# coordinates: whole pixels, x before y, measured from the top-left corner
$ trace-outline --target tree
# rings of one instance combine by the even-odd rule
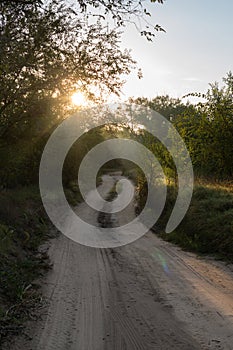
[[[15,128],[21,133],[27,126],[32,124],[37,125],[37,121],[47,117],[46,123],[53,118],[63,118],[67,111],[67,100],[78,87],[90,97],[95,98],[95,90],[98,85],[98,91],[118,93],[122,85],[121,75],[129,73],[135,63],[127,50],[122,52],[119,47],[119,33],[115,30],[107,30],[99,21],[89,26],[85,19],[74,16],[70,7],[52,0],[43,8],[29,4],[20,11],[10,5],[0,4],[0,71],[1,75],[0,96],[0,131],[1,135]]]
[[[123,83],[121,76],[129,73],[135,64],[127,50],[122,52],[119,47],[119,43],[121,34],[120,29],[127,22],[132,22],[138,27],[137,20],[142,19],[146,22],[146,17],[150,15],[142,1],[116,0],[78,0],[71,6],[68,1],[46,0],[0,0],[0,68],[1,80],[0,91],[0,135],[25,132],[32,125],[40,131],[39,123],[49,126],[49,122],[65,116],[67,112],[67,100],[72,92],[78,88],[85,92],[89,98],[95,99],[97,90],[102,94],[108,92],[118,94]],[[140,33],[150,40],[154,35],[151,30],[151,26],[146,23],[146,28],[141,27]],[[107,16],[113,18],[113,27],[106,23]],[[155,26],[155,31],[163,30],[160,26]],[[161,0],[157,0],[158,4],[164,2]]]
[[[158,26],[152,27],[147,21],[149,14],[142,1],[116,0],[78,0],[71,2],[63,0],[0,0],[0,134],[1,138],[0,149],[1,157],[4,156],[5,165],[0,175],[4,180],[5,185],[18,183],[18,179],[24,179],[24,183],[30,182],[32,163],[36,175],[41,151],[46,140],[59,122],[73,111],[70,101],[71,95],[78,89],[83,91],[89,98],[96,100],[99,96],[108,93],[118,94],[123,83],[122,75],[127,74],[136,66],[128,50],[122,51],[119,46],[122,29],[126,23],[133,23],[137,28],[140,34],[151,40],[156,31],[163,30]],[[14,141],[15,149],[11,146]]]
[[[168,95],[163,95],[161,96],[157,96],[151,99],[141,97],[134,99],[130,99],[131,102],[145,106],[161,114],[166,118],[169,120],[173,119],[178,115],[182,114],[187,108],[187,104],[183,104],[181,100],[177,98],[173,98]]]
[[[217,82],[211,84],[206,94],[197,94],[199,93],[189,94],[192,96],[205,98],[207,100],[203,103],[199,103],[193,111],[188,110],[176,120],[176,125],[181,135],[185,140],[191,154],[194,166],[197,174],[206,176],[222,178],[230,178],[233,174],[233,167],[232,160],[233,146],[232,147],[233,132],[233,77],[230,71],[224,79],[223,77],[224,86],[220,88]]]

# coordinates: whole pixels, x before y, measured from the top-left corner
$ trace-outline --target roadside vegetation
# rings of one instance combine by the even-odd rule
[[[176,127],[185,142],[190,154],[194,170],[195,180],[194,192],[190,207],[185,217],[179,226],[174,232],[166,235],[163,231],[173,208],[178,190],[176,169],[166,150],[161,149],[161,145],[149,135],[144,133],[143,142],[156,156],[162,165],[168,181],[168,193],[166,206],[161,218],[154,229],[164,238],[185,248],[203,254],[210,254],[222,259],[233,262],[233,163],[232,159],[233,149],[233,76],[231,72],[223,80],[224,86],[220,87],[218,83],[211,84],[206,94],[193,93],[189,96],[201,97],[205,101],[194,105],[188,103],[184,104],[180,99],[173,99],[168,96],[157,97],[151,100],[144,98],[137,98],[134,102],[148,106],[168,118]],[[146,184],[139,175],[138,182],[140,188],[139,207],[143,207],[147,193]]]
[[[194,190],[191,204],[186,215],[177,229],[171,233],[167,234],[163,230],[168,220],[175,202],[176,194],[176,190],[174,186],[170,186],[167,204],[164,212],[160,220],[154,229],[162,238],[179,245],[183,248],[201,254],[211,255],[218,259],[222,259],[228,262],[233,262],[233,192],[232,185],[222,183],[205,183],[197,181]]]
[[[43,299],[38,289],[39,285],[35,282],[50,266],[46,250],[39,250],[40,245],[49,237],[52,237],[52,231],[43,209],[38,190],[35,186],[28,186],[15,189],[6,189],[1,191],[0,198],[2,204],[0,210],[0,343],[7,336],[21,332],[23,328],[22,322],[29,318],[36,317],[37,308],[41,307],[43,303]]]

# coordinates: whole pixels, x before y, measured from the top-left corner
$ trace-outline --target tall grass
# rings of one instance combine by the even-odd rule
[[[168,191],[168,197],[165,209],[157,227],[162,237],[167,240],[175,243],[186,249],[205,254],[212,254],[220,258],[233,262],[233,188],[231,184],[227,183],[220,183],[197,181],[194,190],[191,204],[185,217],[177,229],[173,232],[169,234],[165,234],[163,229],[170,215],[176,199],[176,189],[171,185]]]

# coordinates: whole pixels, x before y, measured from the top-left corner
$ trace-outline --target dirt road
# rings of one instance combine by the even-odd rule
[[[50,256],[54,265],[43,284],[43,292],[48,302],[48,308],[41,320],[36,323],[30,323],[27,331],[32,338],[30,341],[22,337],[9,346],[11,350],[39,350],[145,350],[156,349],[160,350],[225,349],[233,350],[233,273],[231,267],[227,267],[223,264],[210,259],[201,259],[157,238],[153,233],[149,232],[142,238],[127,246],[111,249],[98,249],[82,246],[62,236],[51,241],[49,251]],[[91,212],[92,220],[98,220]],[[85,211],[84,203],[80,210]]]

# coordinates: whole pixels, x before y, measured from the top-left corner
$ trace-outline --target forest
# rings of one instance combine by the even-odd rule
[[[77,91],[81,91],[93,105],[105,104],[108,94],[119,95],[124,82],[122,78],[135,69],[140,78],[140,72],[130,50],[122,50],[119,44],[123,27],[130,19],[136,22],[138,18],[150,17],[142,5],[131,8],[131,1],[76,1],[76,8],[63,1],[49,0],[8,1],[0,0],[0,157],[1,161],[0,180],[0,342],[6,335],[20,333],[21,322],[29,317],[40,300],[34,280],[50,268],[48,257],[39,248],[44,241],[56,234],[44,210],[40,197],[38,181],[40,160],[45,144],[56,127],[81,107],[71,104],[71,97]],[[82,201],[76,181],[78,167],[87,151],[103,140],[118,137],[138,140],[154,153],[162,166],[167,177],[168,194],[164,211],[153,231],[163,238],[199,254],[208,254],[229,262],[233,260],[233,73],[227,71],[221,82],[210,82],[205,94],[194,91],[184,98],[174,98],[168,95],[157,95],[152,98],[132,97],[126,102],[146,107],[158,112],[173,124],[185,142],[193,164],[195,183],[191,205],[184,219],[174,232],[166,234],[164,229],[177,195],[177,175],[175,166],[169,154],[154,137],[142,131],[140,135],[127,125],[120,131],[112,125],[95,129],[83,136],[72,148],[67,157],[63,171],[63,182],[67,198],[72,206]],[[124,174],[132,178],[138,190],[138,211],[142,209],[147,195],[147,184],[139,168],[130,172],[127,164],[118,160],[102,169],[102,174],[112,168],[122,167]],[[152,40],[163,28],[157,25],[151,28],[144,27],[138,35],[145,36],[145,40]],[[117,24],[112,28],[106,25],[106,18],[110,18]],[[104,15],[96,15],[97,6],[102,6]],[[191,103],[193,97],[201,102]]]

